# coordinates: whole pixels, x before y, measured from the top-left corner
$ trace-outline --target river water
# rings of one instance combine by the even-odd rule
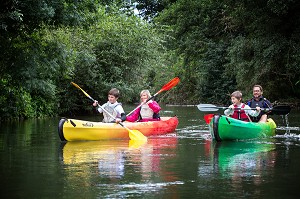
[[[217,143],[212,141],[203,117],[204,113],[200,112],[195,106],[166,106],[161,113],[162,116],[169,116],[178,115],[179,123],[175,133],[148,139],[147,143],[143,145],[126,140],[111,141],[61,142],[57,132],[59,118],[37,119],[18,122],[2,122],[0,127],[1,181],[1,198],[67,198],[178,198],[271,198],[299,198],[298,183],[300,176],[300,119],[300,111],[292,110],[288,117],[272,116],[278,126],[275,137],[257,140],[225,142]],[[98,120],[97,115],[76,117],[76,118],[94,121]],[[135,107],[128,107],[128,112]],[[288,127],[285,125],[288,118]]]

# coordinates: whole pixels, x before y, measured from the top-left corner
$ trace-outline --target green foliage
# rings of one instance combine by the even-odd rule
[[[159,55],[162,48],[160,35],[151,25],[132,15],[127,16],[112,4],[109,11],[97,1],[78,1],[74,2],[58,1],[51,6],[51,1],[46,2],[25,1],[23,7],[27,2],[30,8],[24,10],[24,18],[25,22],[19,26],[28,25],[22,34],[18,35],[8,34],[2,37],[1,49],[7,49],[2,55],[0,78],[5,82],[4,88],[9,91],[2,94],[0,104],[3,108],[1,114],[10,117],[41,117],[59,114],[75,114],[92,111],[91,102],[69,82],[73,81],[78,84],[92,96],[102,102],[107,101],[107,92],[113,87],[117,87],[121,92],[120,102],[138,102],[138,93],[147,85],[146,81],[149,76],[153,77],[154,68],[163,62],[164,57]],[[7,97],[13,90],[15,100],[9,101]],[[20,103],[17,99],[22,99],[25,104]],[[33,16],[41,16],[35,21]],[[147,89],[156,86],[152,83]],[[29,9],[32,13],[25,14]],[[31,11],[37,9],[36,14]],[[51,9],[55,11],[51,16]],[[51,20],[55,20],[52,26]],[[4,105],[10,103],[8,107]],[[41,10],[45,9],[45,13]]]
[[[168,46],[183,59],[177,63],[182,63],[181,75],[186,81],[182,88],[187,94],[182,96],[189,101],[225,103],[229,93],[235,90],[242,90],[246,97],[251,97],[252,84],[261,84],[264,88],[266,96],[274,101],[288,97],[299,97],[299,85],[295,83],[299,80],[299,62],[298,58],[299,40],[299,11],[300,3],[294,0],[284,1],[280,0],[260,1],[212,1],[208,0],[194,1],[179,0],[167,7],[155,20],[156,24],[166,25],[172,28],[171,35]]]
[[[34,110],[32,106],[32,99],[29,93],[25,91],[22,87],[13,87],[9,85],[8,84],[11,77],[7,76],[6,78],[2,78],[0,81],[1,91],[0,102],[1,106],[0,113],[0,118],[1,120],[5,120],[17,118],[27,118],[36,116]]]
[[[223,93],[228,91],[228,87],[233,87],[234,80],[226,79],[223,75],[225,59],[224,58],[228,44],[228,39],[224,39],[220,40],[225,33],[226,28],[226,24],[222,23],[221,17],[223,13],[224,5],[217,1],[178,1],[173,4],[156,19],[156,23],[168,25],[172,27],[174,31],[170,32],[172,37],[170,41],[175,45],[169,46],[175,48],[178,55],[182,56],[180,75],[185,82],[179,87],[186,92],[181,95],[186,103],[196,103],[200,101],[213,101],[222,100],[224,101],[227,96]],[[219,92],[215,92],[217,88]]]
[[[299,16],[300,13],[298,9],[300,5],[297,1],[287,1],[274,0],[259,3],[255,2],[239,5],[244,7],[241,12],[234,12],[236,19],[236,27],[243,27],[244,33],[232,39],[232,44],[229,48],[228,52],[228,56],[227,72],[233,74],[237,81],[237,87],[244,90],[249,93],[253,84],[260,84],[269,92],[265,93],[272,100],[276,100],[292,96],[299,97],[299,88],[294,84],[299,78],[299,39]]]
[[[231,92],[238,89],[242,91],[245,97],[251,97],[252,84],[262,84],[265,96],[273,101],[289,97],[294,99],[300,97],[299,70],[300,50],[300,2],[295,0],[241,1],[182,0],[146,1],[137,1],[144,20],[133,15],[131,7],[121,0],[82,0],[78,1],[60,0],[24,1],[6,0],[0,2],[0,84],[2,91],[0,97],[1,119],[39,117],[60,114],[90,113],[92,109],[91,102],[69,82],[74,81],[96,99],[103,103],[107,100],[107,92],[114,86],[121,91],[120,101],[124,103],[138,102],[140,90],[147,88],[154,93],[175,76],[179,76],[181,80],[178,86],[158,97],[160,102],[185,104],[194,103],[227,103]]]

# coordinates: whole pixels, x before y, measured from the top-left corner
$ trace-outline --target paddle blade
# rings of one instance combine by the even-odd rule
[[[96,101],[88,94],[75,83],[73,82],[70,83],[75,86],[75,87],[79,89],[89,98],[93,101]]]
[[[215,106],[210,104],[201,104],[197,105],[197,107],[200,111],[207,112],[215,112],[219,110],[218,107]]]
[[[210,104],[198,104],[197,107],[200,111],[207,112],[215,112],[221,109],[222,110],[228,109],[228,107],[217,107],[216,105]]]
[[[206,114],[205,116],[204,114],[204,119],[207,125],[208,124],[209,124],[214,115],[215,114]]]
[[[81,89],[76,83],[72,82],[71,83],[71,84],[80,89]]]
[[[136,130],[132,130],[128,129],[129,133],[129,136],[131,140],[141,141],[145,141],[145,142],[147,141],[147,137],[143,135],[140,131]]]
[[[290,113],[291,109],[292,108],[288,105],[277,105],[279,106],[274,106],[271,110],[269,114],[282,115],[286,115]]]
[[[179,77],[176,77],[171,80],[161,88],[161,90],[157,92],[157,94],[163,91],[165,91],[169,90],[177,85],[180,81]]]
[[[137,149],[144,145],[147,141],[143,140],[130,140],[129,143],[129,148],[133,148]]]

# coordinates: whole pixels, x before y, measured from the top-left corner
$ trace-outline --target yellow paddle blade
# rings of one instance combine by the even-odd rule
[[[71,84],[80,89],[81,89],[76,83],[72,82],[71,83]]]
[[[130,140],[129,143],[129,148],[133,148],[137,149],[144,145],[144,144],[148,142],[144,140]]]
[[[143,135],[140,131],[136,130],[132,130],[128,129],[129,133],[129,136],[131,140],[132,140],[147,141],[147,137]]]
[[[89,98],[94,101],[96,101],[87,93],[79,86],[75,83],[73,82],[70,83],[75,86],[75,87],[79,89]]]

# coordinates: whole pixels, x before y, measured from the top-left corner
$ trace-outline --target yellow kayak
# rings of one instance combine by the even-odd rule
[[[129,139],[129,133],[125,128],[118,124],[114,123],[110,123],[96,122],[73,119],[62,118],[59,122],[58,131],[59,136],[62,141],[97,140],[127,139]],[[161,117],[161,121],[137,122],[123,122],[124,126],[132,130],[137,130],[141,132],[144,136],[150,136],[161,135],[174,132],[178,124],[178,119],[175,115],[174,117]]]

